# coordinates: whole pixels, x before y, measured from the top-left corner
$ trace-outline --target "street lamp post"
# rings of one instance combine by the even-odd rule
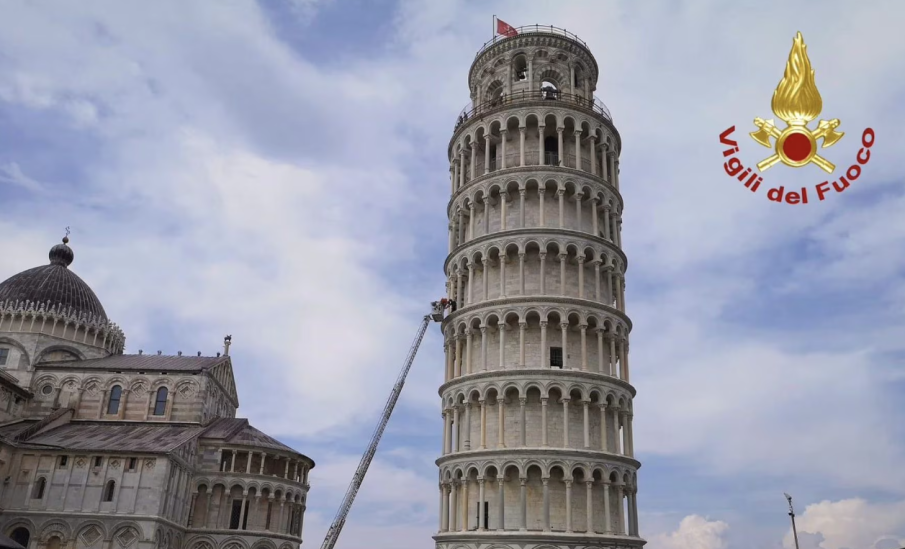
[[[797,535],[797,531],[795,521],[795,517],[793,508],[792,503],[792,498],[788,493],[783,493],[788,502],[789,506],[789,515],[791,518],[792,527],[793,531],[793,535],[795,543],[795,548],[799,549],[799,545]]]

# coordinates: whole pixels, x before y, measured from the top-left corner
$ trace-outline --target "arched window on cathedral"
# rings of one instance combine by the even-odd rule
[[[168,389],[165,387],[160,387],[157,392],[154,410],[153,415],[158,416],[163,416],[165,413],[168,395]]]
[[[24,547],[28,547],[30,539],[30,532],[24,527],[18,527],[9,534],[10,538]]]
[[[104,489],[103,497],[102,502],[112,502],[113,500],[115,489],[115,481],[110,479],[107,483]]]
[[[43,499],[44,494],[46,486],[46,480],[44,477],[40,477],[37,481],[34,486],[32,495],[32,499]]]
[[[120,403],[122,394],[122,389],[120,385],[116,385],[111,388],[110,393],[108,406],[107,413],[109,415],[117,414],[119,410]]]

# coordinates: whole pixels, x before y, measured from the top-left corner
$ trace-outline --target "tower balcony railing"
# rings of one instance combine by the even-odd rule
[[[590,159],[582,157],[581,162],[581,167],[579,168],[577,166],[577,159],[575,154],[567,154],[568,159],[566,164],[566,166],[582,170],[586,172],[591,172],[591,164]]]
[[[612,122],[612,117],[609,110],[603,102],[596,96],[589,98],[579,94],[572,94],[564,93],[558,90],[541,89],[537,90],[523,90],[499,96],[482,102],[476,105],[471,102],[460,112],[455,125],[454,131],[467,121],[476,116],[480,116],[501,107],[525,102],[544,101],[558,102],[568,105],[581,107],[592,110],[606,119]]]
[[[528,25],[515,28],[517,35],[532,34],[538,33],[559,35],[578,42],[590,51],[590,49],[586,43],[576,35],[564,29],[549,25]],[[496,35],[491,39],[485,42],[475,55],[476,59],[485,51],[498,43],[510,38],[510,36]]]

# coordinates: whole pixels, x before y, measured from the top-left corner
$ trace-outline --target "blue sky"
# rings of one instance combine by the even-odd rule
[[[783,491],[796,496],[802,549],[893,549],[905,545],[905,435],[903,341],[905,322],[905,189],[902,184],[905,110],[905,47],[899,27],[905,6],[892,0],[863,6],[848,2],[569,2],[398,0],[298,0],[128,3],[102,0],[79,3],[4,1],[0,15],[0,279],[46,261],[47,250],[71,225],[76,271],[90,283],[127,336],[127,351],[214,354],[230,332],[243,416],[317,460],[305,530],[305,545],[319,545],[361,454],[427,303],[443,292],[448,176],[446,148],[457,114],[468,101],[467,72],[476,50],[490,37],[493,13],[513,25],[551,24],[574,31],[591,46],[602,71],[596,94],[609,106],[623,139],[624,244],[629,260],[627,307],[635,325],[632,337],[636,454],[640,459],[640,525],[650,549],[791,549]],[[856,156],[861,131],[870,125],[878,134],[871,161],[852,188],[808,205],[777,205],[750,193],[723,173],[719,133],[734,124],[745,164],[761,161],[761,148],[745,136],[754,117],[771,118],[770,99],[798,30],[805,38],[824,102],[823,118],[840,117],[846,136],[825,155],[841,166]],[[428,546],[438,523],[436,468],[442,426],[436,389],[442,378],[442,344],[435,329],[428,336],[338,547],[412,548]],[[792,187],[824,180],[814,166],[796,170],[778,167],[767,172],[769,184]]]

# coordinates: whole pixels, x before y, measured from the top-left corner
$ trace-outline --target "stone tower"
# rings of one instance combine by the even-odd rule
[[[632,421],[634,389],[629,381],[628,336],[632,325],[625,312],[624,281],[627,259],[621,248],[620,137],[605,106],[594,95],[599,75],[598,65],[586,44],[573,34],[554,27],[531,26],[517,29],[518,35],[497,38],[483,45],[471,66],[468,79],[472,101],[459,116],[449,147],[451,198],[449,204],[449,254],[445,263],[449,296],[457,305],[443,322],[446,356],[445,381],[441,388],[444,428],[442,457],[437,460],[441,486],[438,549],[501,547],[528,549],[553,547],[640,547],[636,498],[638,461],[633,457]]]

